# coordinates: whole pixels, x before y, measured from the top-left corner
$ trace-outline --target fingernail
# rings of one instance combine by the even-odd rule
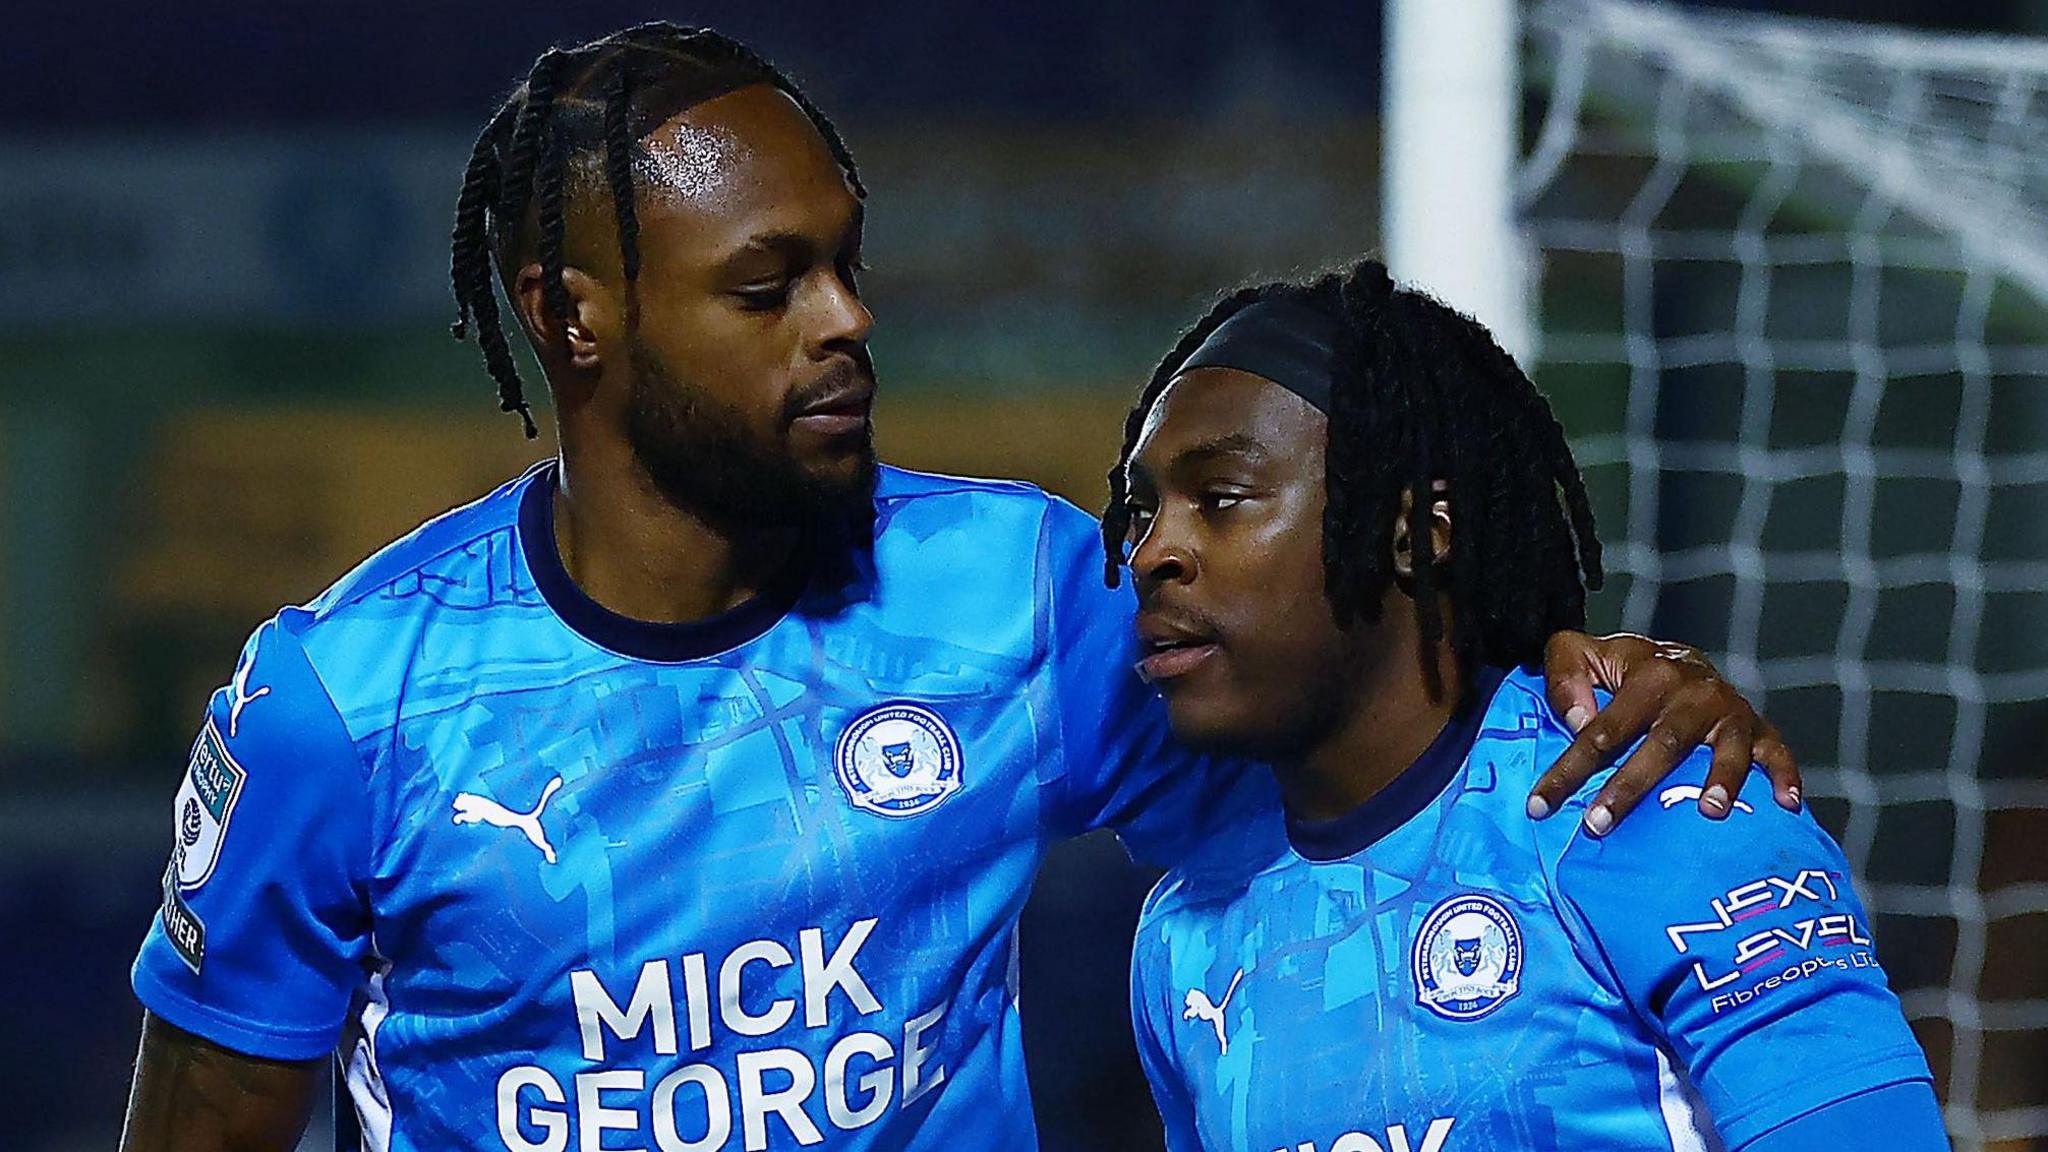
[[[1790,786],[1785,791],[1786,798],[1791,802],[1794,811],[1799,809],[1802,804],[1802,797],[1801,790],[1796,786]]]
[[[1717,814],[1724,814],[1729,808],[1729,799],[1727,789],[1718,783],[1709,787],[1702,795],[1701,800],[1702,805]]]
[[[1582,705],[1575,705],[1565,713],[1564,721],[1575,734],[1583,729],[1590,718],[1590,712]]]
[[[1533,820],[1540,820],[1549,815],[1552,810],[1548,801],[1542,795],[1532,794],[1527,798],[1526,809],[1527,816]]]
[[[1596,837],[1605,835],[1613,825],[1613,815],[1606,805],[1596,805],[1589,809],[1584,819],[1584,823],[1589,832]]]

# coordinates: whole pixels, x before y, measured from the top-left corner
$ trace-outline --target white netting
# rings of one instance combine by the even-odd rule
[[[1817,810],[1842,839],[1876,917],[1881,951],[1934,1068],[1958,1148],[2048,1148],[2048,594],[2048,42],[1954,37],[1602,0],[1553,0],[1529,12],[1529,150],[1517,190],[1540,282],[1538,378],[1559,404],[1602,513],[1619,623],[1698,640],[1774,714],[1803,757]]]

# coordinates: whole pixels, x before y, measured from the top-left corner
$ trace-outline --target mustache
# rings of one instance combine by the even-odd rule
[[[1138,597],[1140,615],[1154,620],[1170,628],[1187,633],[1221,637],[1223,630],[1220,623],[1207,613],[1168,603],[1163,596],[1146,594],[1141,591]]]
[[[864,347],[858,353],[837,359],[817,379],[792,389],[785,397],[781,412],[785,423],[794,421],[807,409],[818,403],[860,390],[872,391],[876,384],[871,358]]]

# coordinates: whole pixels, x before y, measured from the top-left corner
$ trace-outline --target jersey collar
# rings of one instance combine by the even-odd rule
[[[558,484],[557,465],[549,461],[535,470],[520,499],[518,530],[521,549],[541,595],[566,625],[590,642],[621,655],[653,662],[675,663],[707,658],[739,647],[766,633],[794,607],[806,586],[808,561],[791,565],[788,575],[760,594],[722,614],[699,621],[672,623],[643,621],[615,613],[594,601],[576,585],[561,561],[554,530],[554,497]]]
[[[1422,754],[1388,784],[1353,810],[1329,820],[1313,821],[1286,815],[1286,836],[1297,854],[1312,862],[1336,861],[1363,851],[1421,812],[1441,794],[1466,760],[1476,740],[1492,699],[1508,673],[1500,668],[1480,666],[1465,700]]]

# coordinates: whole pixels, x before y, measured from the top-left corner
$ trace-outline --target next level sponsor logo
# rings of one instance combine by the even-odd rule
[[[1690,965],[1693,977],[1704,992],[1715,992],[1740,982],[1754,972],[1789,960],[1790,966],[1735,1000],[1730,992],[1730,1005],[1748,1002],[1767,982],[1774,988],[1798,971],[1810,976],[1825,970],[1875,966],[1867,950],[1872,940],[1852,913],[1826,911],[1841,901],[1836,874],[1818,869],[1804,869],[1789,878],[1772,875],[1738,886],[1711,900],[1712,920],[1668,925],[1664,931],[1677,953],[1702,956]],[[1748,920],[1801,905],[1817,913],[1796,920],[1751,930]],[[1857,946],[1867,951],[1836,954],[1821,950]]]
[[[1715,995],[1710,1002],[1712,1010],[1717,1015],[1728,1009],[1745,1005],[1758,997],[1787,984],[1831,970],[1845,971],[1876,967],[1876,957],[1865,948],[1841,955],[1829,957],[1810,957],[1749,986],[1737,988]]]

